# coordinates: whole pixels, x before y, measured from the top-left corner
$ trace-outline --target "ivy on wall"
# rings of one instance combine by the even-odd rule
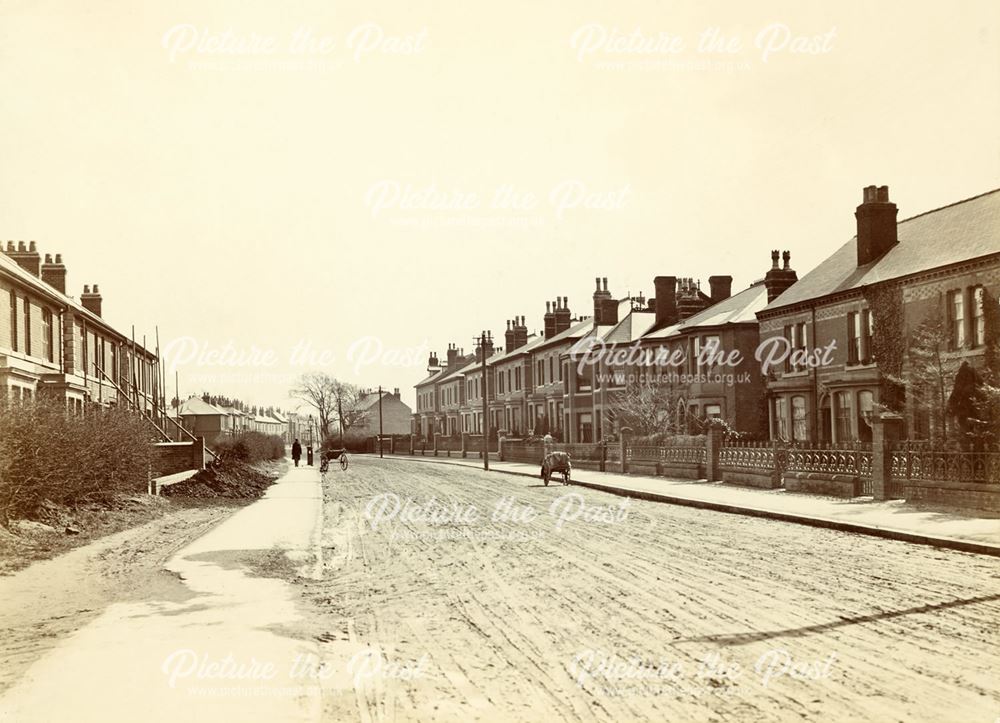
[[[893,411],[901,411],[905,402],[905,383],[903,377],[903,368],[908,348],[904,315],[902,289],[897,283],[865,288],[864,293],[872,318],[873,330],[871,342],[873,358],[882,374],[880,400],[883,405]]]

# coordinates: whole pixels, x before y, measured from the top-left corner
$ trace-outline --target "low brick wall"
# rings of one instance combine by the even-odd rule
[[[955,482],[902,481],[896,485],[902,485],[905,499],[909,502],[917,502],[1000,512],[1000,485],[984,483]]]
[[[724,467],[721,471],[723,483],[769,489],[781,488],[782,484],[781,474],[776,470],[761,470],[757,469]]]
[[[859,496],[861,492],[862,484],[859,477],[848,475],[796,472],[785,472],[783,480],[785,489],[790,492],[825,495],[849,498]]]
[[[205,465],[204,440],[200,438],[196,441],[186,442],[168,442],[153,444],[152,477],[159,477],[193,469],[203,469]]]
[[[661,464],[658,474],[662,476],[673,478],[686,479],[701,480],[706,478],[706,474],[705,465],[697,463],[670,462]]]

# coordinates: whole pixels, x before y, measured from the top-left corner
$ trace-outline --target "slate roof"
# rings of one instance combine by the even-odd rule
[[[655,331],[642,337],[646,339],[659,339],[671,337],[697,327],[712,327],[730,324],[756,322],[756,313],[765,308],[767,301],[767,290],[762,280],[745,289],[695,314],[681,322]]]
[[[202,399],[198,397],[191,397],[183,402],[180,407],[179,414],[182,416],[228,416],[228,413],[217,407],[206,402]]]
[[[974,197],[900,221],[897,225],[898,243],[878,259],[864,266],[857,266],[856,236],[842,246],[828,258],[790,287],[762,311],[766,312],[853,289],[1000,252],[1000,188]]]

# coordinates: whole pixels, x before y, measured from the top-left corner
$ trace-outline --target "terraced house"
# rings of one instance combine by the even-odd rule
[[[892,407],[886,375],[912,377],[910,347],[917,329],[927,321],[939,320],[945,338],[941,339],[942,383],[950,391],[955,372],[964,360],[977,367],[983,366],[986,340],[986,303],[995,303],[1000,287],[1000,189],[898,221],[896,205],[890,201],[888,187],[869,186],[863,190],[862,202],[856,209],[857,235],[758,312],[761,341],[778,336],[788,349],[823,348],[833,343],[828,365],[813,367],[788,360],[770,369],[767,379],[771,438],[836,443],[871,439],[870,417],[882,401]],[[906,390],[906,434],[913,439],[927,438],[939,422],[930,411],[930,403],[912,386]]]
[[[88,403],[107,405],[128,404],[149,413],[153,413],[160,394],[157,356],[102,319],[102,297],[98,285],[84,286],[79,301],[66,293],[67,269],[60,254],[41,256],[35,243],[9,241],[0,255],[0,394],[6,398],[27,399],[43,397],[64,401],[70,409],[81,412]]]

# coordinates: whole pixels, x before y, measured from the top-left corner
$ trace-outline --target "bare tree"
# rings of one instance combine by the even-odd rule
[[[948,392],[954,372],[955,364],[946,359],[950,341],[948,329],[940,313],[934,311],[911,334],[907,360],[908,366],[906,376],[914,403],[922,405],[929,412],[933,425],[933,438],[942,442],[948,438]]]
[[[614,419],[622,426],[630,427],[637,436],[650,436],[658,434],[683,434],[687,432],[686,410],[685,419],[679,422],[677,413],[678,401],[682,396],[680,387],[668,376],[668,380],[653,374],[651,378],[631,382],[624,388],[614,393],[611,412]]]
[[[367,416],[366,411],[360,408],[359,403],[364,395],[358,387],[349,383],[333,380],[333,395],[336,406],[336,416],[339,423],[341,438],[344,432],[354,427],[365,423]]]
[[[325,372],[306,372],[300,376],[295,385],[290,392],[292,396],[305,402],[316,409],[319,417],[321,438],[325,440],[328,436],[330,424],[336,417],[342,399],[340,389],[341,383]]]

